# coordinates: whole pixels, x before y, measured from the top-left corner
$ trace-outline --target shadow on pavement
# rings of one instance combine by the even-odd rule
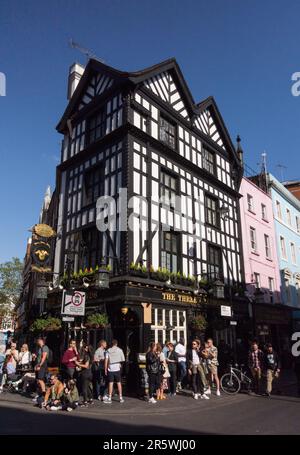
[[[118,416],[112,416],[110,421],[99,410],[99,417],[94,418],[87,414],[73,414],[60,411],[52,412],[41,410],[40,411],[7,406],[1,404],[0,411],[0,434],[5,435],[100,435],[177,435],[200,435],[205,433],[190,431],[180,428],[180,420],[177,428],[160,425],[132,423],[123,423],[117,422]]]

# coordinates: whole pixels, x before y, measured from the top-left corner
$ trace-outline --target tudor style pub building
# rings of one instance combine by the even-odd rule
[[[248,307],[249,303],[240,292],[243,275],[243,266],[240,224],[239,191],[243,169],[214,99],[210,97],[196,104],[174,58],[137,72],[122,72],[91,58],[85,68],[75,63],[70,70],[68,88],[68,104],[57,126],[57,131],[63,135],[61,161],[57,168],[56,194],[57,200],[57,225],[53,226],[57,233],[53,266],[54,274],[54,289],[48,293],[48,311],[60,312],[62,293],[58,286],[59,278],[67,271],[75,276],[88,269],[109,265],[110,273],[109,288],[104,290],[90,285],[86,290],[86,314],[99,312],[108,314],[109,326],[104,330],[85,330],[83,320],[68,324],[69,336],[86,337],[94,346],[101,337],[118,339],[128,362],[134,360],[139,352],[145,352],[151,340],[163,343],[167,340],[178,341],[181,336],[187,340],[197,331],[197,317],[202,315],[207,322],[206,333],[215,337],[216,344],[222,339],[233,346],[237,336],[247,338],[251,329]],[[115,228],[102,232],[97,227],[97,216],[106,220],[106,208],[97,212],[97,200],[102,196],[109,196],[115,201],[118,212],[115,218]],[[121,189],[127,189],[126,199],[120,197]]]

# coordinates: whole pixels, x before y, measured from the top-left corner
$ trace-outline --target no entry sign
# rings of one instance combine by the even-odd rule
[[[85,302],[86,296],[85,292],[77,291],[64,291],[63,294],[62,301],[61,314],[65,315],[76,316],[84,316],[85,314]]]

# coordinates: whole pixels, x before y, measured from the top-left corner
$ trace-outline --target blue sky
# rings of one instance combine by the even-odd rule
[[[70,38],[90,49],[108,64],[124,70],[137,70],[171,57],[176,57],[196,102],[212,94],[215,98],[234,141],[237,133],[241,135],[246,162],[256,170],[262,151],[268,152],[268,168],[280,178],[278,164],[285,164],[284,179],[299,178],[300,130],[299,126],[300,98],[291,96],[291,74],[300,70],[299,31],[300,3],[296,1],[246,0],[150,0],[86,0],[47,0],[0,0],[0,71],[5,73],[7,81],[7,97],[0,97],[0,263],[16,255],[23,258],[29,229],[37,220],[45,189],[48,184],[54,185],[55,169],[60,153],[60,136],[54,129],[66,105],[66,81],[68,68],[75,60],[86,64],[86,58],[67,44]]]

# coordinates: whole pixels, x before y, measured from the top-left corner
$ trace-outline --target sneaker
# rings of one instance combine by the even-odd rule
[[[58,411],[59,410],[59,406],[51,406],[50,409],[52,411]]]
[[[204,393],[201,395],[200,396],[201,399],[209,400],[211,398],[209,397]]]
[[[88,406],[88,402],[83,402],[78,406],[83,407],[87,407]]]
[[[67,407],[67,411],[70,412],[74,411],[73,410],[73,408],[69,407]]]
[[[124,397],[120,397],[119,401],[120,403],[124,403],[126,401],[122,398]]]
[[[221,396],[220,390],[217,390],[216,392],[216,396]]]
[[[107,401],[108,397],[109,399],[108,395],[104,395],[102,398],[103,403],[104,402]]]
[[[38,399],[38,396],[37,396],[33,398],[32,401],[32,402],[36,403]]]
[[[195,394],[194,392],[193,398],[196,400],[198,400],[198,398],[199,398],[197,393]]]
[[[100,394],[97,399],[100,401],[102,401],[102,398]]]
[[[112,402],[112,401],[111,397],[107,397],[107,399],[103,401],[104,403],[111,404]]]
[[[154,397],[151,398],[147,401],[150,403],[157,403],[157,402]]]
[[[206,395],[210,395],[211,394],[211,390],[209,387],[205,392]]]

